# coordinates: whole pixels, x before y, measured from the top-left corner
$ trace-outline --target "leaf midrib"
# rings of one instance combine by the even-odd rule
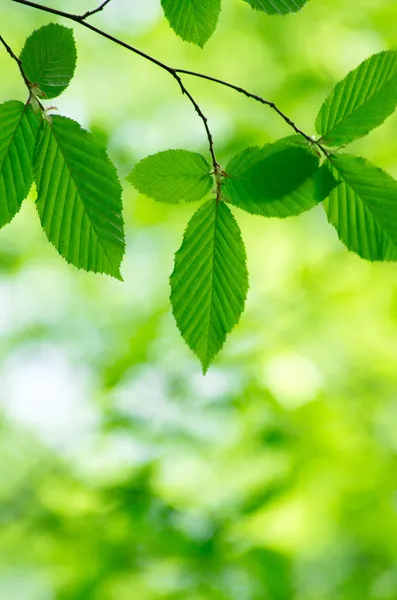
[[[73,176],[73,170],[70,165],[66,158],[58,137],[55,130],[52,126],[52,124],[49,124],[53,135],[57,142],[58,147],[63,158],[71,178],[76,189],[76,192],[82,205],[83,205],[86,212],[89,218],[90,224],[95,233],[98,241],[109,263],[112,267],[116,267],[118,273],[119,271],[119,266],[113,264],[113,260],[109,256],[107,251],[102,242],[101,237],[98,233],[97,229],[92,220],[91,214],[89,209],[86,205],[81,196],[80,189],[75,180]]]

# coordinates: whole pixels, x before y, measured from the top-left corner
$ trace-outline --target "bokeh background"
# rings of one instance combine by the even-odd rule
[[[170,310],[168,279],[183,230],[195,207],[158,205],[125,185],[124,197],[128,247],[123,266],[124,283],[81,272],[67,265],[47,242],[35,214],[34,191],[12,223],[0,233],[0,600],[395,600],[397,596],[397,267],[392,264],[369,264],[346,251],[320,208],[290,220],[265,220],[235,211],[246,242],[251,283],[245,314],[205,378],[198,363],[177,332]],[[311,0],[299,15],[282,18],[262,16],[240,0],[225,0],[218,30],[203,51],[177,39],[163,18],[159,0],[115,0],[91,21],[174,66],[202,71],[231,81],[274,101],[311,135],[319,105],[338,79],[369,55],[397,44],[397,5],[395,0]],[[79,59],[75,79],[56,104],[60,112],[78,120],[106,143],[123,179],[141,156],[171,147],[208,152],[203,126],[168,74],[76,25]],[[275,140],[291,132],[275,113],[235,93],[202,81],[185,79],[209,119],[223,164],[240,148]],[[17,53],[32,29],[51,21],[51,16],[2,0],[0,4],[1,32]],[[397,176],[397,118],[392,116],[384,126],[356,144],[353,149]],[[26,93],[15,65],[2,50],[0,100],[25,99]],[[96,6],[92,0],[53,0],[51,6],[81,13]]]

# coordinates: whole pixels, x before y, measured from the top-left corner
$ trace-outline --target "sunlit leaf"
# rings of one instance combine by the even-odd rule
[[[257,10],[262,11],[270,15],[285,15],[290,13],[294,13],[298,11],[306,4],[308,0],[243,0],[246,2],[253,8]]]
[[[387,117],[394,112],[397,105],[397,51],[385,51],[370,57],[338,83],[333,91],[322,106],[316,120],[316,130],[322,137],[323,143],[332,146],[344,145],[364,136],[384,122]]]
[[[238,225],[226,204],[215,200],[210,200],[198,209],[188,224],[181,247],[175,255],[175,267],[171,277],[171,300],[175,319],[185,341],[201,360],[204,372],[208,369],[209,364],[222,347],[227,335],[238,321],[243,310],[248,287],[248,277],[245,250]]]
[[[213,178],[210,173],[212,168],[201,154],[184,150],[168,150],[146,157],[138,163],[127,178],[138,191],[158,201],[170,203],[189,202],[200,200],[209,192],[213,184]]]
[[[97,144],[91,134],[81,128],[79,124],[65,117],[53,116],[52,123],[45,122],[42,134],[35,155],[35,170],[38,193],[37,205],[42,225],[49,239],[64,258],[70,263],[85,270],[104,273],[120,278],[120,265],[124,252],[124,240],[121,195],[121,188],[115,168],[108,158],[103,148]]]
[[[0,105],[0,228],[9,222],[19,210],[23,201],[27,195],[33,182],[33,169],[32,164],[35,141],[40,122],[40,117],[34,114],[30,105],[26,105],[17,101],[10,101]]]
[[[203,47],[215,30],[217,24],[221,6],[221,0],[160,0],[166,17],[175,33],[184,40],[198,45]]]
[[[349,249],[363,258],[370,260],[397,261],[397,182],[389,175],[363,158],[345,154],[332,157],[333,170],[341,183],[331,194],[324,206],[329,220],[336,228],[340,239]]]
[[[51,23],[33,32],[28,38],[21,53],[20,57],[24,71],[31,83],[36,85],[49,99],[60,95],[68,86],[74,74],[77,56],[73,34],[73,30],[58,24]]]

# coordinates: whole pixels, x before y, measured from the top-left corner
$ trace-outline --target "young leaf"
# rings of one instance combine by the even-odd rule
[[[40,89],[48,99],[58,96],[67,88],[74,74],[77,59],[76,50],[73,34],[73,30],[58,24],[51,23],[33,32],[27,39],[20,56],[24,71],[29,81]]]
[[[316,120],[316,130],[322,137],[323,143],[332,146],[338,146],[347,144],[367,134],[373,129],[381,125],[388,116],[393,113],[397,105],[397,51],[386,51],[371,56],[339,82],[322,106]]]
[[[337,230],[340,240],[352,251],[366,260],[397,261],[397,182],[388,174],[364,159],[351,155],[343,154],[332,158],[333,171],[342,183],[332,192],[324,205],[328,219]]]
[[[38,193],[37,206],[43,228],[51,242],[62,256],[70,263],[85,270],[109,274],[120,279],[120,265],[124,252],[124,238],[122,212],[121,189],[116,170],[108,158],[104,149],[97,144],[91,134],[81,128],[79,124],[64,117],[52,116],[52,123],[44,121],[43,130],[35,150],[35,174]]]
[[[184,150],[167,150],[147,157],[139,162],[134,168],[127,179],[138,191],[155,200],[162,202],[173,203],[199,201],[210,191],[213,181],[211,174],[211,166],[201,154]]]
[[[248,278],[245,249],[238,226],[226,203],[210,200],[199,208],[192,218],[187,227],[182,245],[175,257],[175,267],[170,279],[171,287],[171,299],[174,317],[185,341],[200,359],[205,373],[214,357],[222,348],[227,335],[238,321],[243,310],[248,287]]]
[[[9,222],[19,210],[23,201],[27,195],[33,182],[33,171],[32,164],[35,141],[40,123],[40,118],[34,114],[30,105],[26,106],[18,101],[10,101],[0,105],[0,228]]]
[[[184,40],[196,44],[202,48],[216,29],[221,6],[221,0],[160,0],[166,17],[175,33]]]
[[[270,15],[285,15],[289,13],[293,13],[298,11],[305,5],[308,0],[243,0],[246,2],[253,8],[264,12]]]
[[[226,169],[227,176],[223,181],[223,191],[225,196],[235,205],[248,212],[268,217],[276,217],[283,218],[296,215],[308,210],[324,200],[336,184],[334,179],[328,169],[324,166],[319,168],[319,159],[311,150],[295,143],[289,143],[289,138],[260,148],[255,147],[244,150],[231,159]]]

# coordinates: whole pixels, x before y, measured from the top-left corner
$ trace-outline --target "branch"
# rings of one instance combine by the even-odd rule
[[[99,12],[103,10],[105,7],[111,0],[105,0],[102,4],[95,9],[94,10],[88,11],[81,16],[80,18],[82,21]]]
[[[27,0],[10,0],[16,3],[31,7],[57,16],[71,20],[80,24],[90,30],[120,46],[125,48],[154,64],[174,77],[180,87],[182,94],[186,95],[189,100],[202,121],[203,122],[207,137],[214,170],[218,174],[219,166],[215,156],[213,139],[208,124],[208,120],[204,115],[200,107],[183,83],[181,78],[174,69],[157,59],[151,56],[98,28],[92,25],[85,20],[90,14],[95,14],[92,12],[81,16],[75,14],[69,13],[38,4]],[[108,0],[99,7],[95,12],[102,9],[110,0]]]
[[[19,57],[15,54],[11,48],[0,34],[0,41],[3,45],[10,56],[17,64],[20,72],[24,81],[26,86],[28,87],[29,93],[30,95],[31,93],[31,83],[28,79],[23,69],[22,62]]]
[[[181,75],[187,75],[213,82],[236,91],[269,107],[277,113],[294,131],[305,139],[311,144],[316,146],[326,157],[329,157],[329,152],[322,145],[320,140],[315,140],[298,127],[283,111],[277,107],[275,103],[264,99],[259,96],[248,91],[243,88],[220,79],[196,72],[183,69],[173,68],[150,55],[129,44],[94,26],[87,22],[85,19],[103,9],[111,0],[106,0],[96,9],[88,12],[83,15],[78,15],[62,11],[38,4],[29,0],[10,0],[13,2],[40,10],[78,23],[114,43],[127,49],[169,73],[178,83],[182,93],[187,96],[203,123],[207,137],[215,175],[219,174],[220,168],[215,155],[213,139],[211,132],[209,128],[208,121],[197,102],[187,89],[182,80]],[[220,187],[218,184],[217,194],[218,198],[220,194]]]
[[[296,125],[290,118],[277,107],[275,103],[267,100],[257,95],[250,92],[243,88],[220,79],[196,72],[178,68],[174,71],[179,74],[192,76],[198,78],[213,82],[225,87],[232,89],[262,104],[270,107],[298,134],[305,138],[308,142],[316,144],[326,154],[325,149]]]

